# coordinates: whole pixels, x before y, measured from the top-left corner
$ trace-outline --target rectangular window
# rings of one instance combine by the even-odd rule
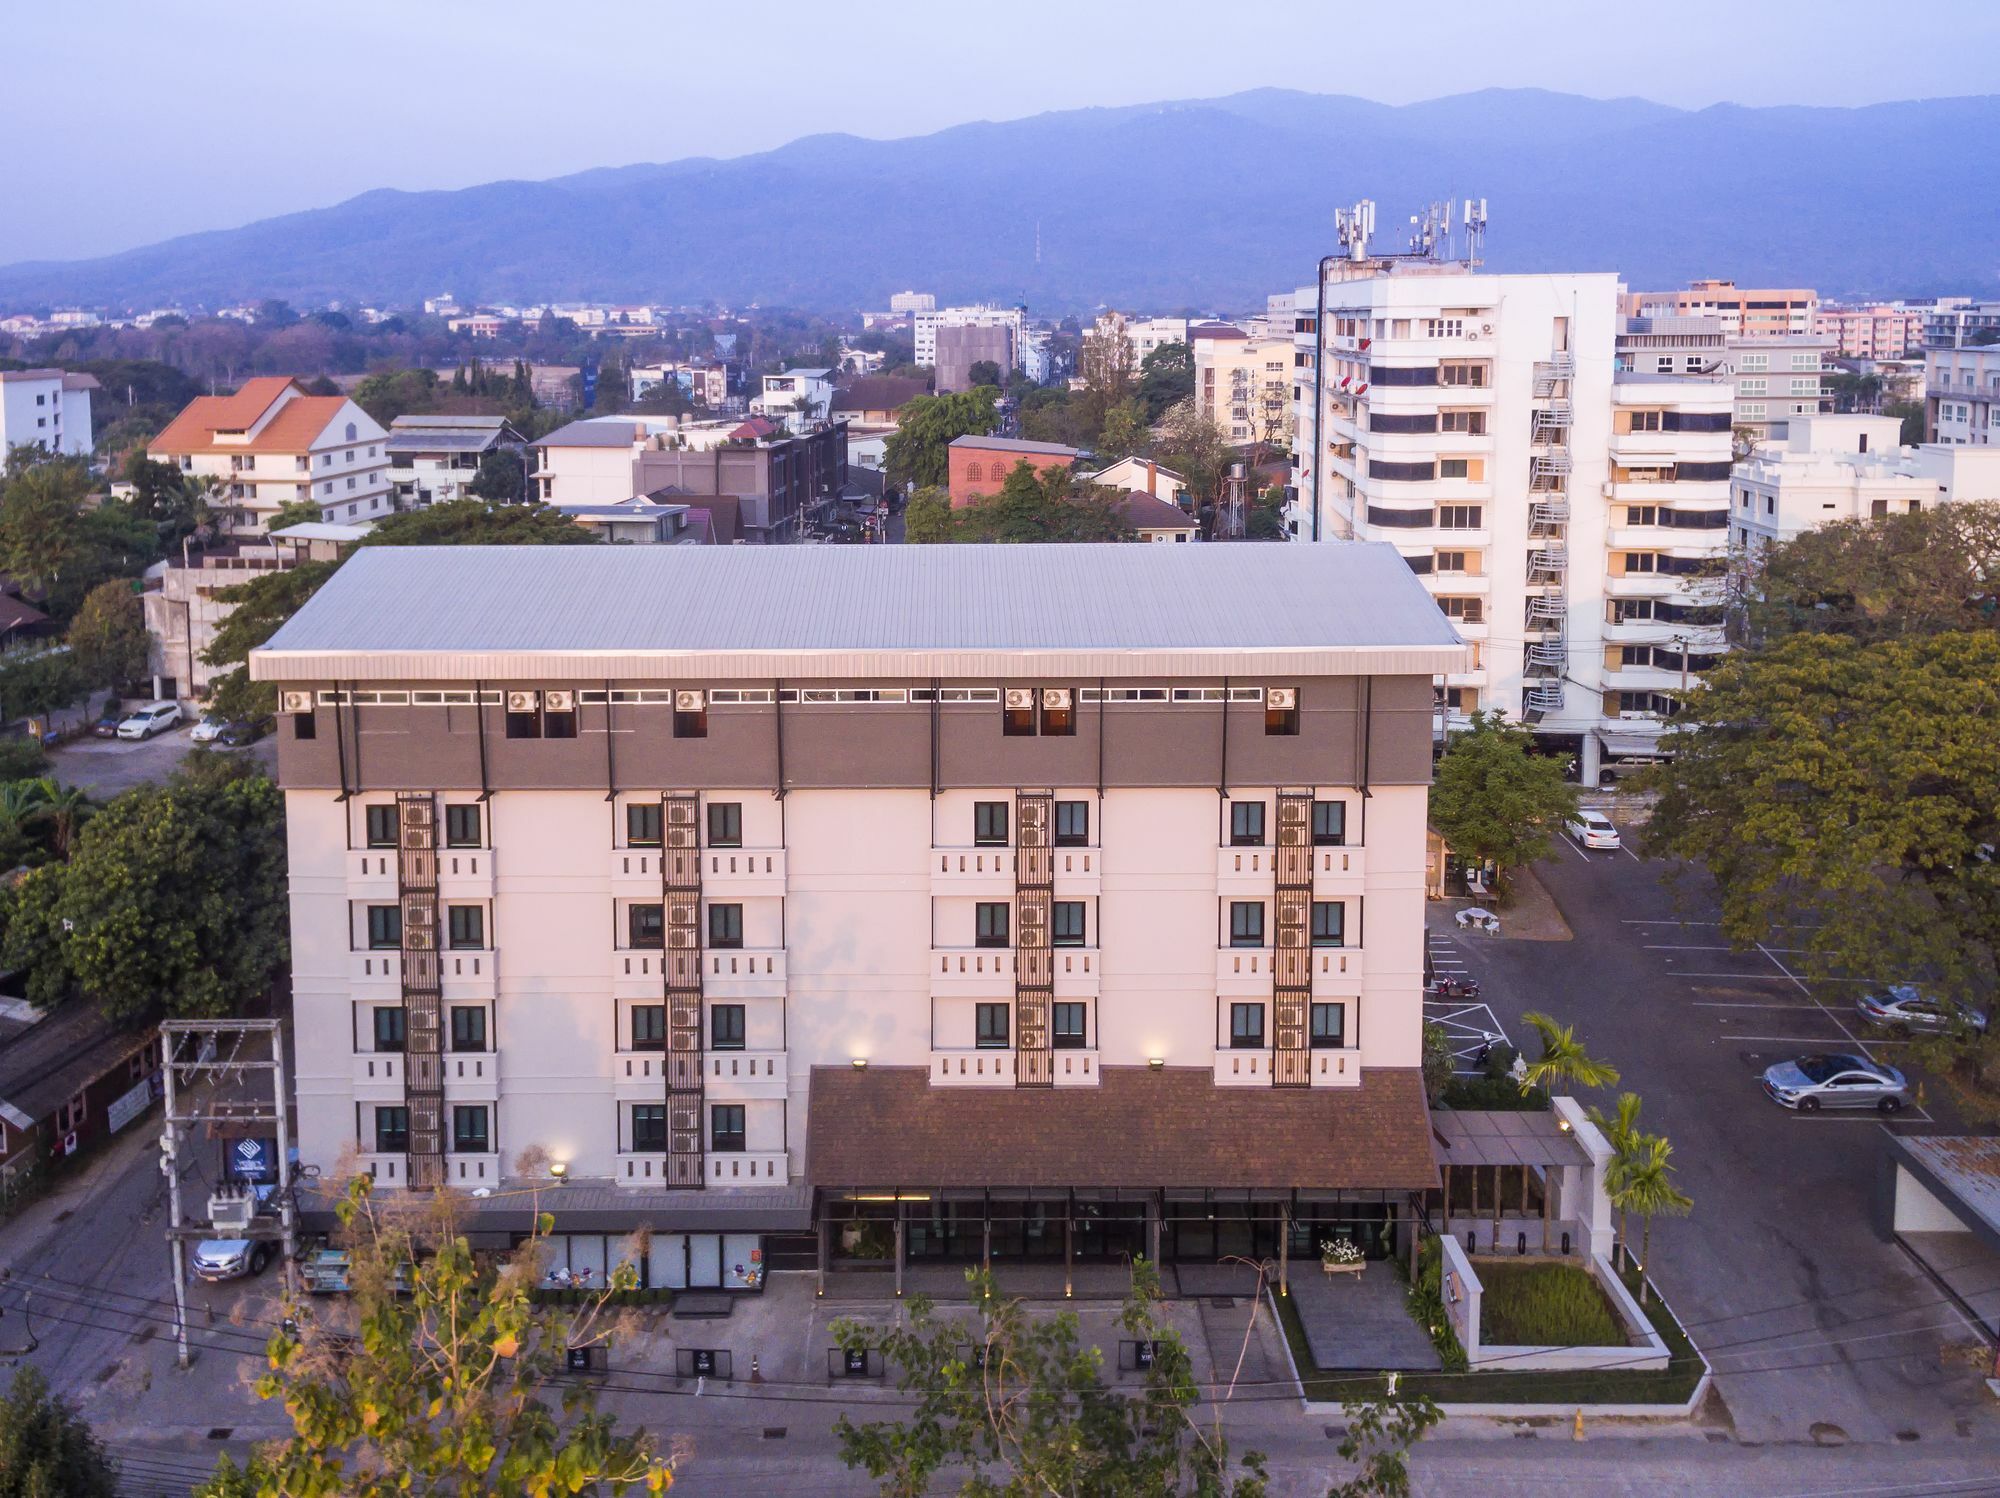
[[[1231,1038],[1230,1043],[1232,1049],[1260,1049],[1264,1047],[1264,1004],[1252,1002],[1247,1003],[1237,1002],[1230,1005]]]
[[[488,1050],[486,1010],[481,1006],[453,1006],[450,1012],[451,1026],[451,1049],[455,1052],[484,1052]]]
[[[1086,1004],[1081,1002],[1057,1002],[1052,1007],[1052,1038],[1054,1047],[1060,1049],[1077,1049],[1086,1047]]]
[[[402,942],[402,913],[399,905],[373,905],[368,907],[368,943],[370,948],[376,950],[400,949]]]
[[[1230,943],[1232,947],[1262,947],[1264,943],[1264,905],[1260,902],[1239,902],[1230,904]]]
[[[1337,1003],[1316,1003],[1311,1004],[1310,1029],[1310,1045],[1316,1049],[1344,1047],[1344,1005]]]
[[[509,739],[532,739],[541,737],[541,714],[536,708],[525,710],[507,710],[504,720],[504,736]]]
[[[638,1104],[632,1106],[631,1123],[631,1149],[636,1152],[664,1152],[667,1147],[667,1129],[666,1108],[664,1104]]]
[[[711,803],[707,808],[708,844],[716,848],[741,848],[742,842],[741,803]]]
[[[1483,622],[1483,600],[1477,597],[1440,597],[1435,600],[1444,614],[1448,617],[1462,622],[1475,624]]]
[[[404,1106],[377,1106],[374,1111],[375,1152],[387,1154],[408,1152],[408,1109]]]
[[[1055,804],[1054,845],[1060,847],[1081,847],[1089,845],[1089,803],[1085,801],[1062,801]]]
[[[374,1050],[378,1052],[403,1052],[406,1047],[406,1010],[400,1006],[390,1007],[377,1007],[373,1012]]]
[[[976,907],[976,944],[981,947],[1006,947],[1011,943],[1010,928],[1011,906],[1005,902],[979,902]]]
[[[740,1104],[716,1104],[710,1108],[710,1146],[712,1151],[719,1153],[740,1153],[746,1150],[745,1107]]]
[[[636,848],[662,846],[662,806],[657,803],[637,803],[626,806],[627,844]]]
[[[708,722],[705,706],[699,709],[685,710],[677,708],[673,720],[673,737],[678,738],[706,738]]]
[[[472,905],[454,905],[447,907],[448,941],[451,949],[464,950],[484,949],[485,944],[484,917],[483,907]]]
[[[573,739],[577,737],[577,715],[573,709],[566,711],[548,710],[543,715],[543,736],[552,739]]]
[[[1444,505],[1437,508],[1437,525],[1443,529],[1479,529],[1483,523],[1483,507],[1475,505]]]
[[[1438,371],[1438,383],[1447,386],[1479,388],[1487,384],[1487,368],[1483,363],[1463,362],[1445,362],[1440,365]]]
[[[1003,802],[976,802],[974,808],[974,843],[980,846],[1005,846],[1009,840],[1009,806]]]
[[[292,714],[293,738],[302,741],[316,739],[316,718],[312,712]]]
[[[1010,1006],[1005,1003],[981,1003],[976,1006],[976,1040],[979,1048],[1006,1048],[1010,1038]]]
[[[630,1011],[631,1049],[635,1051],[663,1051],[665,1047],[665,1006],[661,1004],[633,1004]]]
[[[1231,803],[1230,811],[1231,823],[1231,846],[1263,846],[1265,841],[1265,806],[1263,802],[1241,801]]]
[[[1467,553],[1459,550],[1441,550],[1434,553],[1434,573],[1442,575],[1447,574],[1464,574],[1467,570]]]
[[[1045,704],[1041,711],[1040,733],[1045,736],[1075,736],[1075,715],[1073,707],[1068,705],[1058,707]]]
[[[1031,698],[1029,705],[1024,707],[1008,706],[1003,709],[1003,734],[1007,736],[1034,736],[1036,716]]]
[[[489,1112],[485,1105],[458,1105],[453,1107],[453,1152],[458,1153],[490,1153]]]
[[[1440,431],[1483,436],[1486,432],[1486,413],[1478,410],[1440,411]]]
[[[371,848],[397,848],[399,841],[399,813],[397,805],[370,805],[365,808],[367,846]]]
[[[1625,571],[1629,574],[1653,573],[1655,569],[1655,555],[1651,553],[1625,553],[1624,557]]]
[[[628,945],[634,949],[661,949],[664,945],[664,907],[661,903],[635,904],[628,908]]]
[[[1659,432],[1662,428],[1662,413],[1658,411],[1634,411],[1629,413],[1629,430],[1633,432]]]
[[[746,1010],[743,1004],[714,1004],[710,1011],[711,1032],[710,1049],[739,1051],[745,1049],[746,1042],[745,1035]]]
[[[1279,706],[1275,700],[1267,698],[1265,717],[1265,732],[1267,736],[1297,736],[1300,726],[1298,693],[1295,688],[1291,693],[1288,706]]]
[[[1056,901],[1052,907],[1052,944],[1059,946],[1080,946],[1086,944],[1086,907],[1084,901]]]
[[[479,848],[482,840],[482,823],[481,808],[476,804],[451,804],[446,807],[446,845],[452,848]]]
[[[735,949],[743,946],[743,908],[740,903],[709,904],[708,911],[708,946],[712,948]]]
[[[1466,479],[1469,475],[1469,460],[1461,458],[1444,458],[1439,460],[1437,476],[1441,479]]]
[[[1344,846],[1345,803],[1340,801],[1314,801],[1312,811],[1312,838],[1314,846]]]
[[[1344,904],[1340,902],[1313,902],[1311,914],[1311,938],[1313,946],[1336,947],[1344,945]]]

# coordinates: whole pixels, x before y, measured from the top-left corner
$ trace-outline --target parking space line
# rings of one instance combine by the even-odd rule
[[[1693,1001],[1687,1007],[1699,1007],[1731,1009],[1780,1010],[1800,1012],[1819,1012],[1818,1005],[1781,1002],[1747,1002]]]
[[[1823,1036],[1811,1037],[1763,1035],[1723,1031],[1719,1033],[1720,1037],[1732,1040],[1823,1047],[1834,1045],[1838,1042]],[[1887,1041],[1881,1044],[1907,1044],[1908,1042]],[[1854,1048],[1860,1051],[1860,1045],[1856,1041]]]
[[[1645,862],[1639,856],[1631,851],[1630,848],[1624,845],[1621,840],[1619,846],[1619,850],[1624,852],[1636,862]]]
[[[1588,863],[1588,855],[1565,833],[1558,833],[1558,839],[1576,853],[1579,858]]]

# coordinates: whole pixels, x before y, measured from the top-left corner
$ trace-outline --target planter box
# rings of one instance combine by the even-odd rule
[[[1329,1262],[1322,1259],[1321,1265],[1323,1272],[1328,1275],[1349,1274],[1359,1277],[1365,1268],[1367,1260],[1363,1259],[1350,1263]]]

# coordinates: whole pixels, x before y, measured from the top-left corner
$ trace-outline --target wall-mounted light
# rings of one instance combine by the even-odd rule
[[[1156,1056],[1148,1059],[1148,1065],[1149,1069],[1156,1072],[1163,1070],[1165,1063],[1165,1058]]]
[[[550,1175],[559,1182],[563,1181],[566,1177],[568,1169],[567,1162],[553,1162],[549,1167]]]
[[[856,1056],[851,1059],[851,1064],[854,1069],[858,1071],[865,1071],[869,1064],[868,1058],[863,1056]]]
[[[1558,1121],[1558,1125],[1560,1132],[1569,1133],[1572,1129],[1571,1121],[1566,1117],[1559,1117]]]

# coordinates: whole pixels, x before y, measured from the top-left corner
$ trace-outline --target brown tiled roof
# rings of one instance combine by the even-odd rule
[[[252,453],[306,453],[346,403],[346,397],[294,395],[250,442],[217,443],[216,432],[246,432],[295,382],[287,377],[261,377],[248,381],[233,395],[197,397],[148,446],[148,453],[167,455],[216,451]]]
[[[836,412],[896,411],[910,400],[929,393],[929,382],[923,379],[901,376],[880,375],[856,378],[834,392],[830,410]]]
[[[1284,1089],[1216,1086],[1207,1068],[1102,1067],[1100,1085],[1046,1089],[933,1087],[923,1067],[815,1067],[811,1073],[806,1177],[818,1188],[1019,1188],[1024,1187],[1426,1189],[1438,1181],[1421,1073],[1415,1069],[1368,1068],[1358,1088]]]
[[[1197,522],[1177,505],[1139,490],[1131,490],[1113,504],[1113,508],[1124,522],[1135,529],[1182,529],[1191,531],[1197,529]]]

